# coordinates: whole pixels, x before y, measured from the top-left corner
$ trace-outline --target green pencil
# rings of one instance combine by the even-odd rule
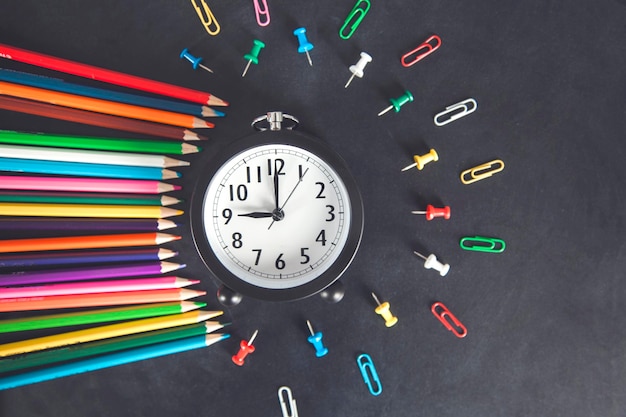
[[[126,336],[95,342],[85,343],[57,349],[40,351],[7,359],[0,360],[0,372],[9,372],[67,361],[139,347],[210,333],[229,325],[229,323],[218,323],[209,321],[195,324]]]
[[[86,204],[109,205],[130,205],[153,206],[167,206],[180,203],[182,201],[170,196],[132,196],[128,197],[98,196],[85,195],[81,194],[75,195],[66,195],[47,193],[24,193],[20,194],[4,192],[0,192],[0,202],[29,203],[47,203],[70,204]]]
[[[97,323],[101,323],[126,320],[161,316],[182,313],[205,307],[207,303],[184,301],[181,302],[159,303],[126,307],[111,308],[79,312],[21,318],[4,320],[0,320],[0,333],[4,333],[31,330],[52,328]]]
[[[37,133],[29,133],[0,130],[0,143],[6,143],[24,145],[47,146],[65,148],[98,150],[131,152],[165,154],[186,154],[199,152],[202,149],[197,146],[185,143],[148,140],[122,139],[60,135]]]

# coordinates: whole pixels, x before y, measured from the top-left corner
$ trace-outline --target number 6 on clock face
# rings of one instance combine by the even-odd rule
[[[228,287],[244,295],[270,300],[288,300],[302,298],[320,291],[334,282],[350,264],[358,248],[363,228],[363,209],[359,192],[343,161],[325,145],[314,139],[292,131],[266,131],[251,136],[252,140],[243,140],[236,149],[219,158],[207,184],[198,184],[203,196],[194,196],[192,219],[195,240],[202,258],[214,275]]]

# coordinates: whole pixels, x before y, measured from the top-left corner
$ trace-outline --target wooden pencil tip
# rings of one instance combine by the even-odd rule
[[[195,310],[202,308],[206,306],[206,303],[201,302],[181,301],[180,304],[181,308],[181,312],[187,312]]]
[[[197,153],[201,151],[201,148],[198,146],[185,143],[183,143],[181,147],[183,155],[184,154]]]
[[[161,205],[164,206],[168,206],[180,203],[183,201],[177,198],[165,195],[160,198]]]
[[[183,137],[182,139],[186,141],[192,141],[199,140],[202,138],[198,134],[190,130],[185,129],[183,133]]]
[[[181,238],[181,236],[172,235],[163,233],[158,233],[156,234],[156,238],[155,240],[156,244],[160,244],[169,242],[182,239]]]
[[[178,255],[178,253],[179,252],[164,248],[159,248],[157,252],[157,255],[160,261],[161,260],[169,259]]]
[[[179,269],[185,268],[186,266],[185,264],[181,264],[168,262],[161,262],[161,273],[165,274]]]
[[[162,218],[165,218],[177,216],[184,214],[183,210],[174,209],[166,207],[162,207],[160,210],[160,214]]]
[[[164,170],[161,170],[162,175],[162,179],[166,180],[180,178],[182,175],[178,172],[166,169],[162,169]]]
[[[230,338],[230,334],[226,333],[222,334],[218,333],[214,334],[210,334],[206,335],[205,340],[205,344],[208,346],[226,339]]]
[[[211,106],[229,106],[229,103],[217,97],[212,95],[207,102],[208,105]]]
[[[174,167],[189,166],[190,162],[169,157],[165,157],[163,158],[164,162],[164,167],[167,168]]]
[[[177,227],[178,225],[174,222],[170,220],[164,219],[159,219],[158,218],[157,223],[158,230],[164,230]]]
[[[168,192],[173,191],[180,190],[182,186],[163,183],[159,183],[157,187],[157,192],[160,193]]]

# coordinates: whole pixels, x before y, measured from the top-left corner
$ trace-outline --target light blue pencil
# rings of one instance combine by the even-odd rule
[[[195,336],[170,342],[160,343],[144,347],[137,348],[78,361],[6,377],[0,379],[0,390],[8,389],[78,374],[139,361],[177,353],[190,350],[206,347],[230,337],[230,334],[211,334],[204,336]]]
[[[92,177],[117,178],[155,180],[161,180],[177,178],[181,176],[180,173],[171,170],[159,168],[101,164],[82,163],[76,162],[46,161],[14,158],[0,158],[0,171],[20,172],[25,173],[48,174],[66,175]]]
[[[0,81],[4,81],[62,92],[84,96],[88,97],[153,108],[202,117],[224,117],[224,113],[205,106],[190,104],[155,98],[84,86],[67,82],[61,79],[53,78],[17,71],[5,69],[0,69]]]

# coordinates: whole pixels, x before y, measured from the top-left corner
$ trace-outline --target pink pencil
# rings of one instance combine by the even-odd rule
[[[182,187],[157,181],[147,180],[130,180],[87,178],[59,177],[17,176],[0,176],[0,189],[17,190],[60,191],[79,192],[133,193],[146,194],[157,194],[178,190]]]
[[[36,286],[14,287],[0,287],[0,299],[49,296],[58,295],[87,294],[113,292],[169,289],[180,288],[199,283],[199,280],[191,280],[174,276],[165,277],[101,281],[94,281]]]

